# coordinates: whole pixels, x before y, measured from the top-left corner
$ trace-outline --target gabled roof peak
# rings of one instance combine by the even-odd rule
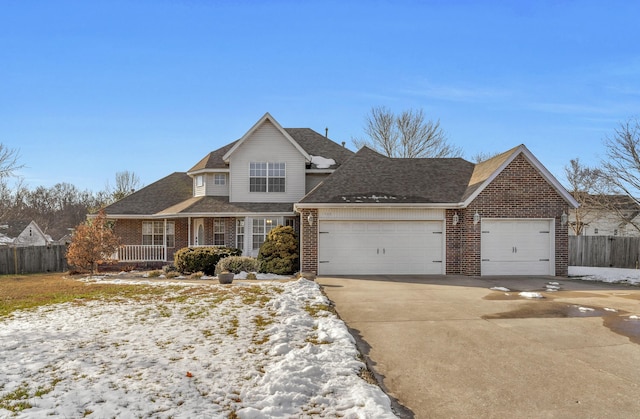
[[[270,114],[267,111],[230,149],[222,157],[225,162],[228,163],[230,156],[261,126],[266,123],[269,122],[274,125],[279,132],[304,156],[307,161],[312,160],[309,155]]]

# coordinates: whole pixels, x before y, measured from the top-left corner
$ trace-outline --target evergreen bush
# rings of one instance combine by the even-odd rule
[[[263,272],[284,275],[292,274],[298,270],[299,256],[299,250],[298,241],[294,229],[289,226],[277,226],[269,232],[267,237],[260,249],[258,259],[261,263],[261,271]]]
[[[212,276],[216,274],[215,269],[218,262],[222,259],[231,256],[240,256],[242,252],[238,249],[226,247],[197,247],[193,248],[187,247],[177,251],[174,256],[174,264],[178,270],[183,273],[192,273],[202,271],[205,275]]]
[[[243,271],[248,273],[260,271],[260,262],[256,258],[245,256],[230,256],[224,258],[220,260],[216,266],[216,275],[222,272],[227,271],[236,274],[238,274]]]

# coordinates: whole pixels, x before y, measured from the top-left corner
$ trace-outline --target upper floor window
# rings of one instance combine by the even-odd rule
[[[226,183],[226,176],[223,174],[215,174],[214,177],[214,184],[217,185],[225,185]]]
[[[285,163],[281,162],[250,162],[250,172],[249,187],[250,192],[285,192],[285,182],[286,176]]]

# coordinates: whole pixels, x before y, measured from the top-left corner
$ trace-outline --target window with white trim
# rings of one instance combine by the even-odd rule
[[[258,250],[264,242],[268,234],[277,224],[279,220],[272,218],[253,218],[252,244],[252,250]]]
[[[214,184],[217,185],[225,185],[226,183],[226,175],[224,174],[215,174],[214,177]]]
[[[283,162],[251,162],[250,167],[249,188],[250,192],[285,192],[286,188],[286,164]]]
[[[236,219],[236,248],[243,250],[244,248],[245,226],[245,220],[243,219]]]
[[[164,245],[164,235],[163,233],[165,221],[142,221],[142,245]],[[166,243],[167,247],[175,247],[175,221],[166,221]]]
[[[197,175],[196,178],[196,185],[197,187],[201,187],[204,186],[204,176],[202,175]]]
[[[214,218],[214,245],[219,246],[225,246],[225,220],[222,218]]]

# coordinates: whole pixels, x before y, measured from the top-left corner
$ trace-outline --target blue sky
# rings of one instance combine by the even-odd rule
[[[563,167],[575,157],[590,165],[605,157],[602,141],[621,122],[640,113],[640,44],[637,32],[640,2],[628,1],[205,1],[194,0],[18,1],[0,0],[0,143],[19,150],[25,168],[19,172],[30,187],[68,182],[82,189],[102,190],[118,171],[134,171],[147,185],[175,171],[186,171],[209,152],[243,135],[267,111],[285,127],[309,127],[340,142],[362,135],[364,118],[373,106],[385,106],[397,111],[422,108],[428,117],[439,120],[451,143],[462,148],[468,160],[479,152],[500,152],[524,143],[553,174],[563,181]]]

